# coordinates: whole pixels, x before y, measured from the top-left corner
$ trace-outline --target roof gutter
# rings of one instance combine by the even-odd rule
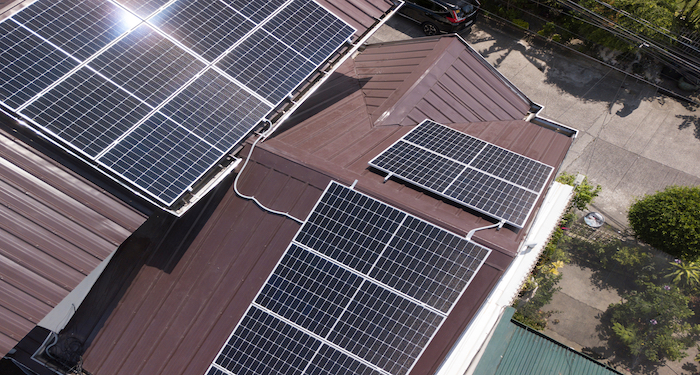
[[[356,53],[360,47],[366,43],[369,38],[395,14],[404,4],[404,0],[399,0],[395,4],[390,12],[384,13],[383,17],[378,20],[372,28],[368,29],[352,47],[338,60],[326,70],[322,72],[320,79],[307,90],[301,97],[294,101],[292,106],[286,109],[281,116],[273,124],[269,129],[262,133],[262,142],[274,133],[281,125],[287,119],[329,78],[331,74],[337,70],[345,61]]]

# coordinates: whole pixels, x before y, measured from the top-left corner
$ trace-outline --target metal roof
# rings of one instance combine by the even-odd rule
[[[105,273],[112,276],[99,279],[87,299],[95,303],[83,304],[62,335],[84,341],[88,347],[83,357],[85,370],[101,374],[199,374],[204,373],[300,227],[296,221],[261,210],[256,204],[234,195],[229,178],[195,209],[179,219],[167,233],[144,252],[126,249],[122,257],[113,259]],[[349,185],[358,180],[356,189],[452,231],[465,234],[471,229],[489,224],[489,219],[395,181],[383,182],[383,176],[368,169],[367,162],[411,128],[397,124],[377,126],[373,123],[361,81],[355,73],[355,61],[349,58],[318,90],[273,137],[258,145],[240,180],[239,189],[244,194],[253,195],[271,209],[287,212],[303,220],[308,214],[331,179]],[[526,231],[505,230],[481,231],[473,238],[495,250],[479,271],[411,372],[415,375],[433,373],[509,265]],[[560,165],[572,141],[568,136],[517,118],[505,120],[453,123],[449,126],[556,167]],[[129,275],[121,288],[114,287],[120,272]],[[136,253],[144,258],[135,263]],[[240,154],[247,155],[249,145]]]
[[[611,375],[620,373],[572,349],[512,319],[515,309],[509,306],[505,311],[475,370],[474,374],[485,375],[510,375],[514,374],[529,375]]]
[[[6,132],[0,131],[0,352],[5,355],[21,339],[102,261],[145,221],[144,215]]]

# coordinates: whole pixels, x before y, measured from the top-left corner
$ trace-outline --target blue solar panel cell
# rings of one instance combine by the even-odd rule
[[[329,336],[328,340],[392,374],[403,375],[407,373],[442,322],[443,317],[390,291],[371,283],[364,283],[345,313]]]
[[[323,197],[307,221],[301,232],[296,236],[296,241],[320,252],[342,263],[363,273],[368,273],[384,247],[405,217],[405,213],[358,193],[338,185],[333,185],[330,192]],[[344,207],[353,207],[352,211],[344,211]]]
[[[161,30],[177,39],[198,54],[211,62],[215,60],[256,26],[233,8],[219,1],[214,2],[201,0],[191,1],[178,0],[167,8],[153,17],[150,21]]]
[[[216,65],[235,79],[256,92],[266,99],[274,104],[281,102],[301,82],[316,68],[313,64],[263,29],[260,29],[235,48]]]
[[[538,197],[538,194],[496,178],[469,167],[446,191],[447,195],[478,209],[485,213],[504,219],[509,222],[522,225],[529,214]]]
[[[469,164],[473,159],[488,144],[481,140],[441,125],[431,121],[426,121],[406,135],[403,139],[408,142],[412,143],[465,164]]]
[[[240,141],[272,108],[213,69],[209,69],[164,106],[161,111],[180,124],[216,147],[226,151]],[[204,96],[209,100],[201,100]]]
[[[327,345],[322,345],[320,349],[311,362],[305,374],[312,375],[383,375],[382,373],[351,357]]]
[[[158,112],[151,116],[101,157],[98,161],[128,180],[146,189],[167,205],[171,205],[178,198],[213,165],[225,154],[221,151],[214,148],[208,143]]]
[[[489,250],[421,220],[409,216],[389,244],[370,274],[373,278],[429,305],[447,314],[488,254]]]
[[[320,336],[326,336],[338,319],[362,282],[362,278],[318,256],[311,253],[296,245],[292,244],[256,299],[256,303],[272,311]]]
[[[37,94],[46,89],[78,65],[78,62],[26,29],[11,21],[0,23],[0,100],[15,111]]]
[[[393,173],[407,180],[414,181],[418,184],[438,193],[442,193],[450,184],[465,168],[465,166],[449,159],[403,141],[399,141],[372,161],[374,167],[384,171]]]
[[[163,36],[146,24],[142,24],[125,37],[102,53],[95,59],[88,64],[93,67],[101,74],[120,86],[154,107],[158,106],[206,67],[205,63],[198,60],[192,55]]]
[[[471,164],[473,167],[536,192],[540,192],[543,188],[553,168],[550,166],[504,149],[493,145],[487,145],[481,153],[475,158]]]
[[[269,314],[252,306],[214,362],[234,374],[297,375],[301,375],[309,362],[321,344],[318,340]]]
[[[80,60],[85,60],[138,24],[140,20],[132,14],[107,0],[61,0],[57,1],[37,1],[12,17],[58,47]]]
[[[83,67],[23,109],[21,113],[47,129],[79,150],[94,158],[129,129],[135,125],[152,110],[149,106],[107,80],[87,67]]]
[[[143,19],[146,19],[156,11],[160,9],[165,5],[172,0],[114,0]]]
[[[281,41],[310,60],[313,64],[318,65],[326,59],[340,46],[350,38],[354,31],[351,27],[340,21],[334,16],[312,0],[295,0],[263,26],[268,31]]]

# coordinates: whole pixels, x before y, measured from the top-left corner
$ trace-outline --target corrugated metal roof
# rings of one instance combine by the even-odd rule
[[[477,53],[457,36],[447,37],[432,37],[413,40],[378,44],[369,46],[355,60],[355,70],[363,84],[362,88],[371,118],[375,125],[388,125],[392,124],[415,125],[428,118],[440,123],[459,123],[523,119],[533,104]]]
[[[0,130],[0,222],[0,353],[5,354],[23,337],[103,260],[145,221],[145,216],[32,148]]]
[[[99,374],[202,374],[212,361],[299,228],[299,224],[290,219],[263,211],[254,203],[237,197],[231,190],[229,182],[218,189],[228,189],[211,216],[187,223],[197,211],[189,212],[169,233],[165,244],[154,249],[148,260],[135,266],[125,256],[122,264],[112,261],[105,272],[115,276],[119,270],[136,267],[135,276],[120,292],[108,292],[115,282],[110,279],[101,279],[91,292],[97,301],[107,295],[120,300],[115,306],[82,306],[64,334],[88,343],[89,347],[84,356],[84,369]],[[407,126],[373,126],[361,82],[355,74],[355,62],[350,58],[273,137],[259,145],[241,179],[239,189],[246,194],[252,194],[270,208],[289,212],[297,218],[305,218],[331,178],[347,185],[358,179],[357,189],[458,233],[490,223],[488,219],[395,181],[383,182],[383,176],[368,170],[367,161],[409,130]],[[473,280],[413,369],[411,375],[433,373],[509,264],[525,231],[504,231],[481,231],[475,238],[495,249]],[[509,120],[448,125],[555,166],[560,164],[571,143],[571,138],[522,120]],[[192,243],[176,241],[179,233],[201,225],[201,229]],[[93,325],[81,323],[80,319],[93,320]]]
[[[403,50],[422,52],[411,60],[412,64],[431,71],[420,75],[420,69],[411,68],[411,73],[420,76],[444,77],[447,72],[454,72],[468,81],[487,81],[500,82],[500,78],[485,78],[491,71],[468,68],[453,56],[471,55],[475,64],[481,64],[471,49],[456,36],[444,36],[440,38],[421,38],[399,43],[390,43],[368,48],[352,60],[346,61],[322,87],[281,127],[283,131],[263,143],[260,147],[330,174],[347,183],[359,180],[358,185],[379,198],[457,232],[467,233],[471,229],[491,224],[493,219],[463,209],[457,205],[439,200],[405,183],[391,179],[385,183],[384,176],[368,169],[368,162],[412,128],[398,124],[376,125],[371,113],[384,104],[373,104],[367,96],[369,82],[374,79],[367,76],[369,63],[364,54],[400,56]],[[436,104],[442,113],[481,113],[483,107],[473,103],[492,103],[487,106],[503,109],[502,118],[491,121],[481,121],[481,117],[492,118],[489,114],[472,118],[474,122],[463,121],[457,122],[437,114],[427,114],[441,119],[443,124],[558,168],[573,140],[565,135],[522,120],[529,106],[529,101],[523,99],[513,91],[512,84],[492,84],[482,91],[476,90],[469,95],[476,100],[467,102],[450,94],[443,94],[451,99]],[[477,232],[475,239],[492,248],[514,254],[526,231],[486,230]],[[424,78],[415,81],[408,93],[400,95],[407,97],[415,93],[423,93],[416,98],[393,100],[392,113],[415,113],[413,105],[427,100],[422,95],[433,95],[434,81]],[[414,117],[411,124],[415,125],[426,118]],[[376,74],[387,75],[379,67]],[[398,82],[406,79],[404,75],[399,75]]]
[[[514,374],[525,375],[614,375],[620,373],[552,339],[521,324],[511,320],[514,310],[513,308],[507,308],[476,369],[474,374],[485,375],[510,375]]]

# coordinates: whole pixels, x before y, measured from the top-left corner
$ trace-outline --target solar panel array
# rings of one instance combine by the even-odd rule
[[[553,167],[455,130],[429,120],[425,120],[398,141],[370,161],[369,165],[427,190],[521,228],[523,227],[552,172]]]
[[[171,206],[187,192],[256,126],[349,39],[355,30],[312,0],[280,0],[261,2],[242,0],[38,0],[0,23],[0,102],[28,120],[30,124],[92,162],[98,167],[164,206]]]
[[[229,374],[329,374],[403,375],[409,372],[489,254],[490,250],[340,184],[332,181],[209,369],[206,375]]]

